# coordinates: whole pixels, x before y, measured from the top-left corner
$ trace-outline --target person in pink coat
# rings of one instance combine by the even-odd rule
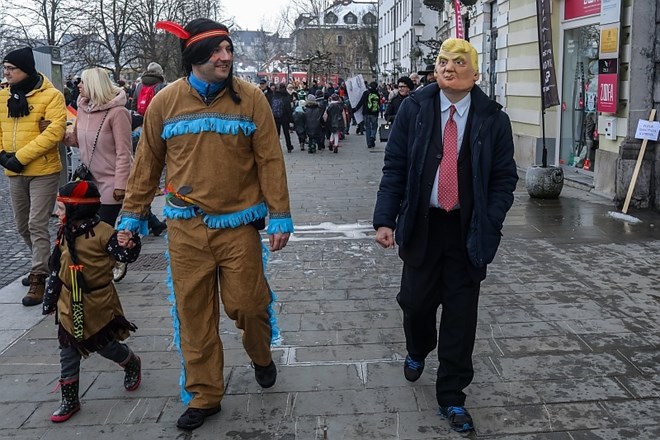
[[[114,226],[124,198],[126,186],[132,162],[131,125],[130,111],[126,109],[126,94],[111,82],[106,69],[92,68],[82,72],[79,85],[78,112],[73,131],[68,133],[65,138],[66,145],[79,147],[81,160],[90,170],[101,195],[101,207],[98,213],[102,221]]]

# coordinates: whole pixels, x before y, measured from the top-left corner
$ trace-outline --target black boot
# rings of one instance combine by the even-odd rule
[[[139,386],[141,382],[141,359],[131,351],[130,352],[129,357],[123,362],[118,364],[125,369],[124,388],[129,391],[135,391]]]
[[[77,412],[80,410],[79,393],[79,381],[78,377],[64,379],[63,378],[59,380],[59,385],[61,389],[62,398],[60,406],[51,416],[51,421],[57,423],[66,421],[70,418]]]
[[[255,371],[255,378],[258,384],[263,388],[270,388],[275,384],[277,375],[277,370],[276,366],[273,361],[267,366],[263,367],[253,363]]]

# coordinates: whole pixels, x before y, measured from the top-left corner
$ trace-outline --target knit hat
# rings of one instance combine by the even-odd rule
[[[403,76],[398,79],[397,84],[400,83],[402,83],[406,85],[411,91],[414,90],[414,86],[415,88],[413,81],[407,76]]]
[[[28,75],[32,75],[36,73],[35,62],[32,49],[29,47],[25,47],[23,48],[14,50],[6,54],[3,60],[3,63],[9,63],[17,67]]]
[[[163,76],[163,69],[160,64],[159,64],[155,62],[151,62],[148,66],[147,68],[147,72],[153,73],[157,75]]]
[[[315,96],[311,94],[308,94],[306,98],[306,103],[316,102]]]

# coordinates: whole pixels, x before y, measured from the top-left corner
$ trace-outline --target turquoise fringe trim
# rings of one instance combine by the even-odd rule
[[[204,223],[209,227],[214,229],[223,228],[235,228],[242,225],[247,224],[256,220],[263,218],[268,214],[268,210],[264,202],[261,203],[237,212],[229,214],[214,215],[204,214],[203,219]]]
[[[275,304],[277,300],[277,297],[274,291],[269,287],[271,297],[271,301],[268,306],[268,311],[269,321],[271,328],[271,346],[280,346],[283,341],[280,329],[277,323],[277,319],[275,309]],[[262,258],[264,270],[264,276],[266,276],[266,270],[270,252],[263,242],[262,244]]]
[[[267,234],[271,235],[277,233],[294,233],[294,228],[293,223],[291,218],[278,218],[274,219],[270,217],[267,229]]]
[[[256,129],[256,125],[251,121],[236,120],[224,119],[216,117],[205,117],[205,118],[189,120],[181,120],[174,122],[168,123],[163,127],[162,138],[167,140],[175,136],[187,134],[198,134],[202,132],[214,132],[220,134],[227,134],[238,135],[240,129],[246,136],[252,135]]]
[[[138,233],[144,236],[149,234],[148,220],[140,220],[124,216],[121,216],[117,225],[116,230],[120,231],[124,230],[128,230],[134,233]]]
[[[193,398],[193,394],[185,389],[186,377],[185,364],[181,348],[180,331],[180,323],[176,306],[176,301],[173,284],[170,259],[169,251],[166,250],[165,255],[167,263],[167,285],[170,292],[168,300],[172,305],[170,313],[172,317],[173,327],[173,342],[177,350],[181,360],[181,370],[179,382],[181,391],[180,392],[180,398],[185,405],[188,405]],[[168,233],[165,234],[166,245],[169,246]]]
[[[166,204],[163,209],[163,214],[165,218],[170,219],[174,219],[185,220],[193,218],[198,215],[197,208],[193,206],[182,208],[173,207]]]

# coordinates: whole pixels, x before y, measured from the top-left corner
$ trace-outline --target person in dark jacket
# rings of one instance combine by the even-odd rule
[[[330,133],[330,137],[329,142],[330,148],[334,153],[338,153],[338,149],[340,138],[340,133],[344,130],[346,122],[345,119],[343,102],[337,93],[330,96],[330,102],[323,115],[323,120],[325,121],[325,125]]]
[[[269,103],[270,105],[273,96],[273,92],[268,85],[268,83],[265,79],[261,79],[259,82],[259,89],[263,92]]]
[[[362,108],[362,112],[364,119],[364,126],[367,145],[368,148],[374,148],[375,146],[376,135],[378,124],[379,109],[377,104],[375,109],[369,109],[369,94],[377,94],[379,103],[380,97],[378,94],[378,84],[375,82],[371,82],[367,90],[363,94],[356,107],[351,110],[355,113]]]
[[[291,95],[288,93],[286,84],[280,83],[277,89],[274,93],[271,102],[270,102],[279,137],[281,134],[283,130],[288,153],[293,152],[293,146],[291,140],[289,128],[292,118],[293,105]]]
[[[397,82],[398,86],[398,93],[389,103],[385,112],[384,117],[388,123],[392,123],[401,104],[404,99],[408,97],[414,86],[413,82],[408,76],[404,76],[399,78]]]
[[[491,100],[475,83],[479,77],[477,51],[465,40],[450,38],[443,43],[436,61],[437,84],[428,84],[403,101],[394,123],[385,151],[384,165],[373,218],[377,242],[386,249],[395,246],[394,230],[404,266],[397,300],[402,310],[407,353],[404,364],[404,375],[408,381],[416,381],[423,372],[425,359],[437,346],[439,362],[436,384],[436,395],[440,414],[449,420],[450,426],[457,431],[474,430],[473,420],[464,406],[466,397],[464,390],[471,382],[474,374],[472,356],[476,330],[480,284],[486,275],[486,266],[493,260],[500,242],[502,226],[507,212],[513,203],[513,192],[518,181],[510,120],[497,102]],[[436,311],[441,304],[442,311],[439,334],[436,327]]]
[[[299,144],[301,151],[305,150],[306,137],[305,114],[305,100],[298,99],[298,104],[294,110],[293,115],[293,121],[294,129],[298,137]]]
[[[323,136],[322,117],[324,112],[320,107],[314,95],[309,94],[306,100],[305,107],[305,125],[308,142],[308,153],[312,154],[317,152],[317,146],[323,143],[324,134]]]

